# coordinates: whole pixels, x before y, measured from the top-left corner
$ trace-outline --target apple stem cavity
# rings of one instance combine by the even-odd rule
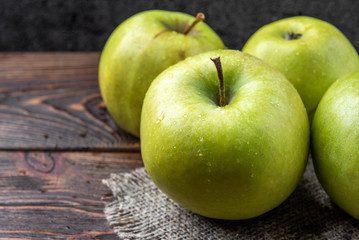
[[[303,35],[299,33],[289,32],[285,37],[286,40],[293,40],[300,39],[302,36]]]
[[[218,58],[210,58],[216,66],[219,83],[219,106],[222,107],[226,105],[225,100],[225,90],[223,74],[221,62],[220,57],[216,57]]]
[[[205,17],[206,16],[202,13],[201,12],[197,13],[196,17],[192,24],[186,28],[183,34],[186,35],[193,29],[195,25],[199,23],[204,21]]]

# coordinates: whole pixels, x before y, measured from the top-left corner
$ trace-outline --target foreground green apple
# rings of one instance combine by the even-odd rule
[[[166,68],[190,56],[207,51],[216,49],[225,48],[221,40],[212,29],[203,23],[197,23],[204,19],[200,13],[196,19],[189,15],[183,13],[154,10],[140,13],[130,18],[121,24],[111,35],[105,46],[101,57],[99,69],[99,82],[102,96],[109,112],[118,124],[124,129],[135,136],[139,137],[140,133],[140,122],[141,110],[144,96],[153,79]]]
[[[313,121],[312,128],[312,149],[313,161],[316,173],[323,187],[335,203],[352,216],[359,219],[359,71],[348,75],[335,82],[327,91],[320,102]]]
[[[280,20],[267,25],[258,30],[248,41],[242,50],[260,58],[283,73],[298,91],[303,101],[311,120],[316,108],[321,98],[330,85],[341,76],[359,69],[359,59],[356,50],[342,33],[332,25],[321,20],[309,17],[293,17]]]
[[[223,219],[245,219],[257,216],[270,210],[277,206],[287,198],[295,188],[303,173],[307,160],[309,137],[309,121],[303,104],[296,90],[283,75],[260,60],[249,55],[235,50],[218,50],[189,58],[167,69],[154,80],[146,95],[142,112],[141,129],[141,152],[146,169],[154,182],[165,194],[184,207],[207,217]],[[218,81],[216,69],[211,59],[219,56],[222,62],[225,86],[225,106],[219,106]]]

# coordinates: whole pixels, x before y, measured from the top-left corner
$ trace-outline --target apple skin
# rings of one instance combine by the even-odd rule
[[[99,68],[99,83],[102,96],[108,110],[118,125],[128,132],[138,137],[140,136],[140,120],[142,104],[145,94],[153,79],[160,73],[168,67],[184,59],[189,56],[216,49],[225,48],[224,44],[214,31],[210,27],[204,23],[199,23],[186,35],[176,31],[184,31],[185,27],[193,22],[195,18],[184,13],[155,10],[150,10],[132,16],[117,27],[108,40],[103,50],[100,61]]]
[[[297,90],[301,97],[307,110],[310,120],[312,120],[317,106],[321,98],[330,85],[336,80],[344,75],[359,69],[359,60],[358,55],[355,49],[346,37],[334,26],[324,21],[310,17],[300,16],[279,20],[264,26],[251,36],[243,48],[243,51],[253,55],[263,60],[284,74]],[[290,32],[303,35],[299,39],[287,40],[286,38]]]
[[[164,71],[153,82],[146,95],[142,112],[141,131],[141,151],[145,167],[150,177],[160,190],[182,206],[203,216],[220,219],[245,219],[255,217],[276,207],[292,193],[301,178],[307,162],[309,143],[309,121],[303,104],[297,91],[283,75],[257,58],[236,50],[217,50],[188,58]],[[218,80],[215,66],[209,58],[221,57],[228,105],[222,107],[218,106]]]
[[[317,177],[325,190],[335,203],[354,218],[359,219],[359,120],[359,71],[345,76],[334,83],[326,92],[319,104],[312,123],[312,151],[313,161]]]

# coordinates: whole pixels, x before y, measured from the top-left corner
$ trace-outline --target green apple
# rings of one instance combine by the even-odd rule
[[[221,219],[245,219],[257,216],[270,210],[277,206],[287,198],[295,188],[301,178],[306,165],[309,145],[309,120],[299,94],[286,78],[279,72],[253,56],[234,50],[217,50],[188,58],[164,71],[152,83],[146,95],[142,111],[141,132],[141,152],[147,172],[159,189],[185,208],[204,216]],[[225,99],[225,106],[219,106],[219,94],[217,72],[211,58],[220,57],[222,61]]]
[[[315,170],[319,180],[323,187],[334,202],[340,207],[355,218],[359,219],[359,71],[345,76],[334,83],[326,92],[319,104],[312,123],[312,153]]]
[[[336,80],[346,74],[354,71],[359,68],[359,60],[357,52],[345,36],[334,26],[324,21],[310,17],[299,16],[280,20],[264,26],[253,35],[244,46],[243,51],[251,54],[263,60],[283,73],[298,91],[303,101],[308,113],[311,120],[318,104],[321,98],[330,85]]]
[[[157,75],[170,66],[184,59],[189,56],[216,49],[225,48],[224,44],[214,31],[210,27],[204,23],[200,23],[204,18],[204,14],[198,14],[196,18],[184,13],[155,10],[151,10],[136,14],[119,25],[111,35],[104,48],[101,57],[99,67],[99,83],[102,96],[108,110],[116,122],[125,130],[138,137],[140,136],[140,122],[141,110],[145,94],[152,81]]]

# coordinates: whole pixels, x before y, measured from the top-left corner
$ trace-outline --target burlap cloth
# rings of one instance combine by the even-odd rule
[[[112,190],[115,200],[105,206],[105,214],[108,222],[120,239],[224,239],[359,239],[359,221],[354,219],[334,205],[321,187],[315,175],[310,158],[303,178],[298,187],[288,199],[277,208],[265,214],[250,220],[232,221],[216,220],[203,217],[195,214],[179,206],[158,190],[148,176],[144,168],[140,168],[129,173],[119,174],[111,174],[110,178],[102,181]]]

